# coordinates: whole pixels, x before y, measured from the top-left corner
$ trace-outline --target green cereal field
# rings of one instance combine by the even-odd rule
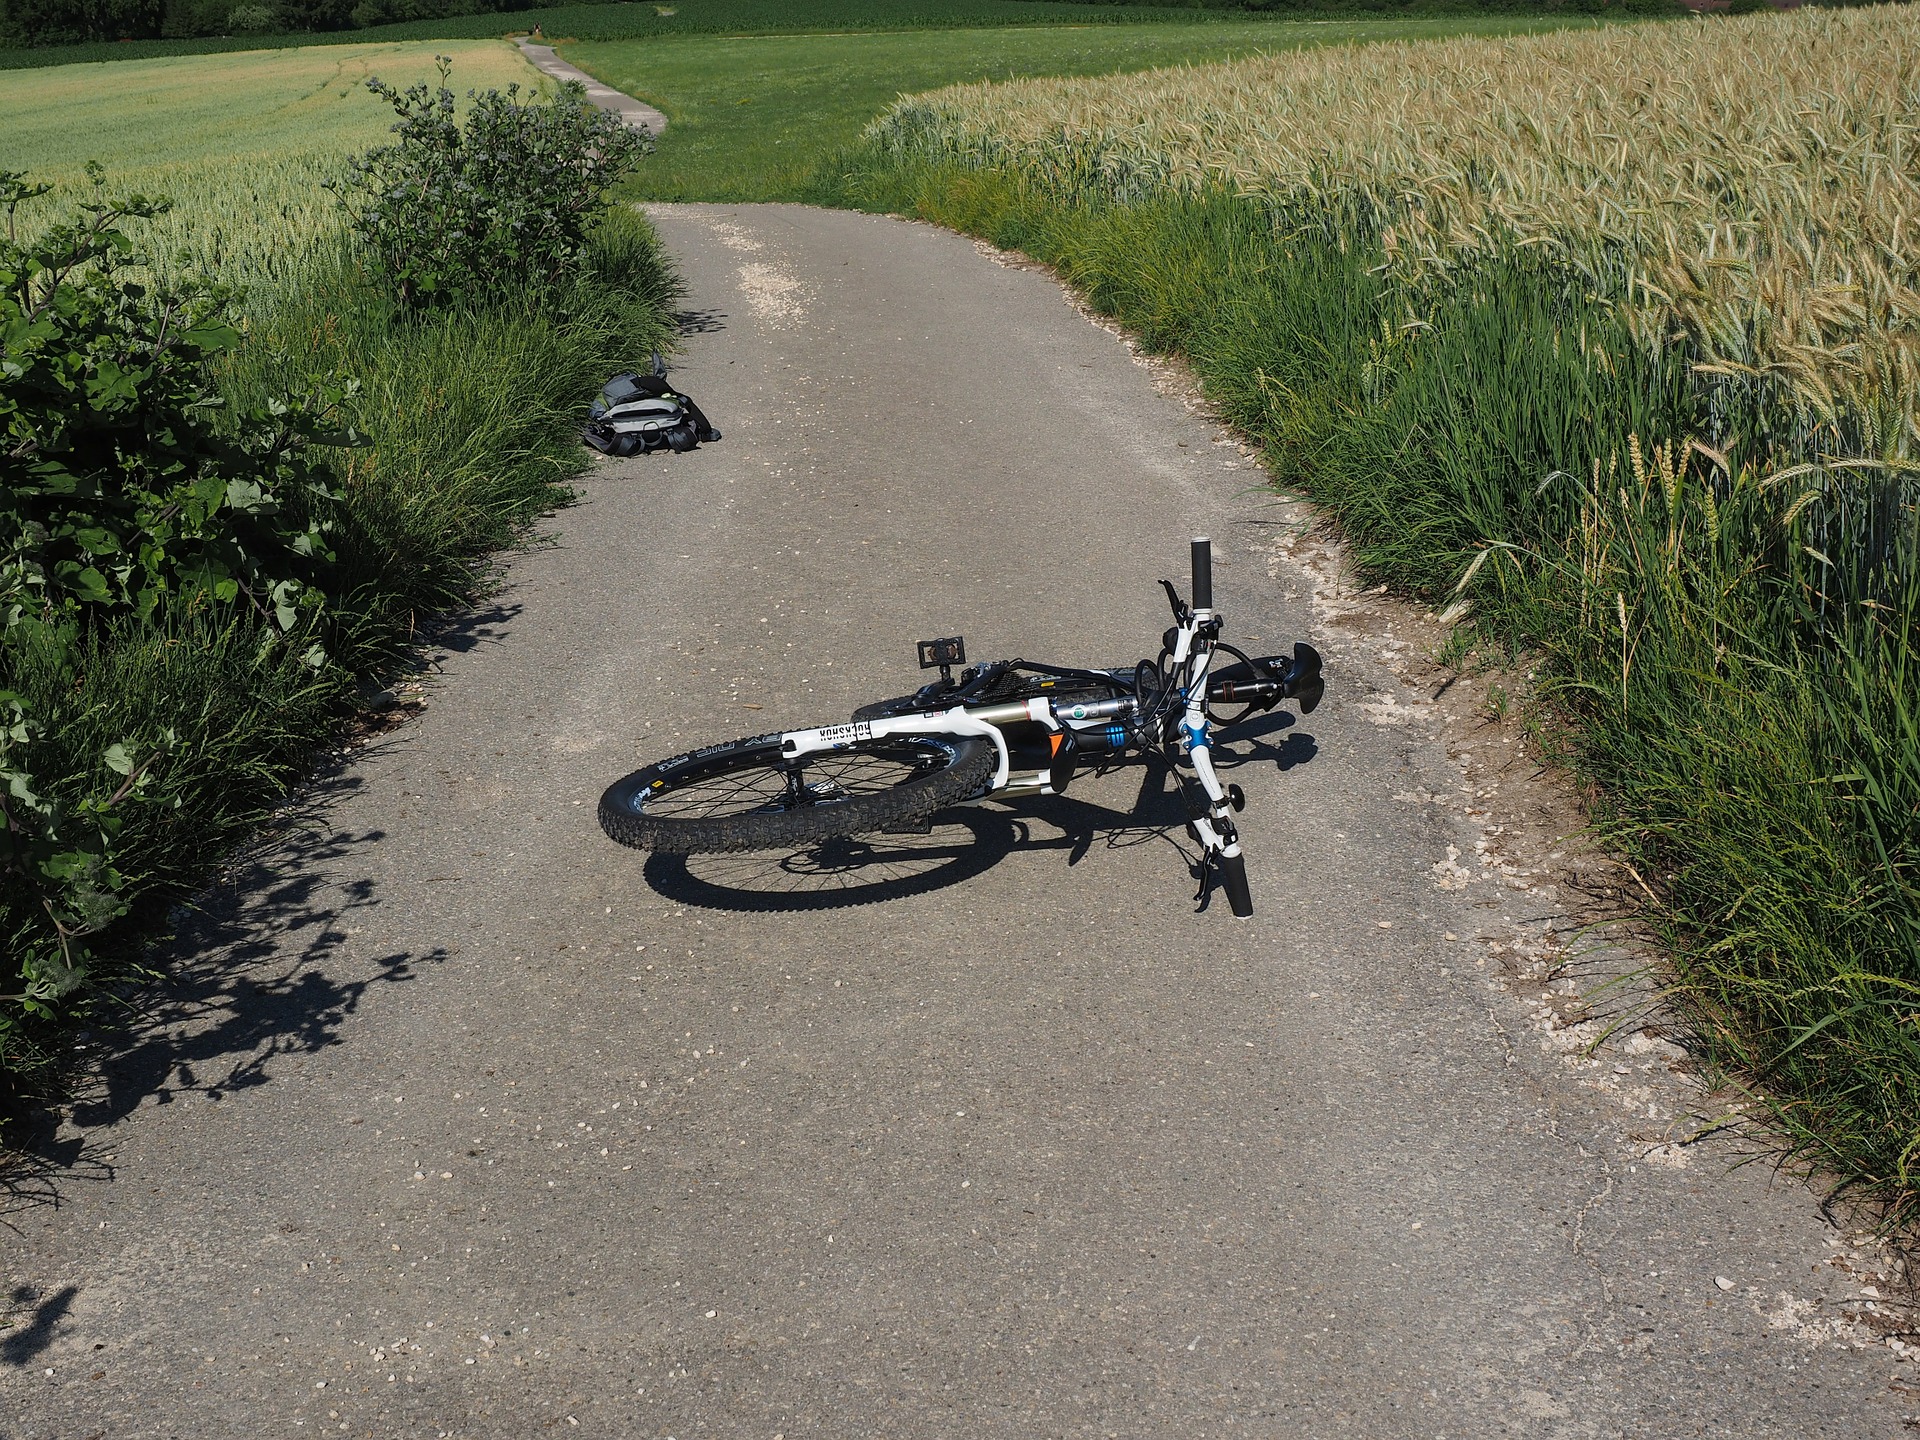
[[[85,166],[95,160],[105,168],[108,192],[159,194],[175,201],[172,214],[155,223],[148,236],[164,269],[186,264],[217,268],[224,280],[242,283],[285,277],[284,263],[310,241],[339,227],[337,206],[320,182],[338,172],[347,156],[382,141],[393,114],[364,84],[372,74],[402,87],[433,77],[436,53],[452,58],[455,89],[544,85],[544,79],[504,40],[347,45],[64,66],[0,73],[0,134],[7,136],[5,166],[58,187],[26,217],[28,223],[89,190]]]

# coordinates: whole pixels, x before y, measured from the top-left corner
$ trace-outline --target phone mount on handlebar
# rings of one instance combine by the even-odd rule
[[[952,685],[951,666],[965,664],[966,659],[964,637],[956,636],[917,642],[920,669],[939,668],[943,684]]]

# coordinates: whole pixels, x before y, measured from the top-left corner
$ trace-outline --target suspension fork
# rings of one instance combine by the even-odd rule
[[[1206,702],[1206,674],[1215,653],[1211,633],[1216,616],[1212,602],[1211,550],[1209,537],[1195,537],[1191,543],[1193,597],[1191,617],[1179,629],[1173,657],[1173,673],[1184,676],[1184,712],[1180,727],[1191,765],[1207,800],[1205,811],[1191,822],[1206,852],[1206,864],[1218,858],[1231,911],[1238,918],[1248,918],[1253,913],[1243,854],[1232,815],[1232,802],[1213,765]]]

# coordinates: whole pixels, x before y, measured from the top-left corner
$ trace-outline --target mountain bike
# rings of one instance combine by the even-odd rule
[[[1236,917],[1252,915],[1251,896],[1234,816],[1247,803],[1240,786],[1221,782],[1211,756],[1213,737],[1288,700],[1310,714],[1325,694],[1321,656],[1303,641],[1289,655],[1252,657],[1221,640],[1223,617],[1213,608],[1211,541],[1191,540],[1191,604],[1162,579],[1175,623],[1163,633],[1158,655],[1121,668],[1078,668],[1017,659],[968,665],[962,636],[918,642],[919,664],[940,676],[912,694],[860,707],[847,723],[769,734],[706,746],[637,770],[607,788],[599,804],[600,825],[612,839],[632,847],[673,854],[800,849],[849,835],[926,831],[936,810],[990,798],[1064,794],[1080,769],[1106,767],[1135,755],[1166,763],[1180,779],[1190,833],[1202,848],[1200,902],[1204,905],[1217,875]]]

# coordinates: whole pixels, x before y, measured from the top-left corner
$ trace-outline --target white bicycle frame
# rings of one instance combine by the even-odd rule
[[[1215,616],[1213,608],[1195,609],[1188,623],[1180,627],[1172,659],[1174,673],[1179,675],[1186,666],[1185,709],[1181,729],[1188,758],[1208,800],[1207,812],[1191,822],[1205,848],[1226,860],[1243,854],[1230,815],[1231,807],[1227,792],[1212,764],[1208,717],[1205,710],[1206,674],[1215,653],[1210,642],[1195,656],[1192,645],[1201,631]]]
[[[911,735],[959,735],[987,737],[995,747],[999,758],[989,794],[1054,794],[1048,771],[1011,773],[1011,751],[1001,725],[1032,721],[1058,732],[1063,726],[1047,696],[1022,701],[954,707],[946,711],[878,719],[781,733],[781,753],[787,758],[840,749],[872,739]],[[1242,855],[1227,793],[1213,766],[1205,701],[1207,672],[1214,656],[1211,631],[1216,612],[1211,605],[1210,567],[1202,606],[1197,605],[1178,623],[1170,670],[1180,680],[1184,711],[1180,729],[1181,743],[1208,802],[1205,812],[1192,820],[1193,829],[1209,855],[1232,861]],[[1197,563],[1209,543],[1204,536],[1193,541]]]
[[[1008,787],[1011,780],[1011,753],[1001,725],[1017,721],[1036,721],[1055,731],[1061,728],[1048,699],[1038,696],[1030,700],[972,707],[956,706],[947,711],[894,717],[781,733],[782,754],[787,758],[844,748],[861,741],[903,735],[966,735],[986,737],[995,745],[999,757],[991,790],[996,793]]]

